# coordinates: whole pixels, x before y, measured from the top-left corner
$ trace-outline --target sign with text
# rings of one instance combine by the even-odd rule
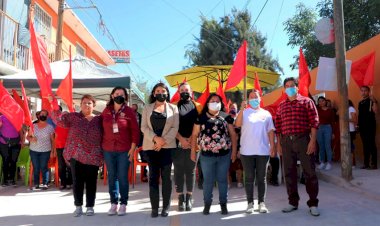
[[[116,64],[117,63],[130,63],[130,51],[128,50],[107,50],[108,54],[112,57]]]

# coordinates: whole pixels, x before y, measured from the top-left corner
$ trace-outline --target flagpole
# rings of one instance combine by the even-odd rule
[[[244,55],[244,93],[243,97],[246,102],[247,98],[247,49],[248,49],[246,41],[244,39],[243,44],[244,46],[245,44]]]

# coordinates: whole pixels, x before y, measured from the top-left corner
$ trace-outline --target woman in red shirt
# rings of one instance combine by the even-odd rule
[[[136,115],[132,108],[128,107],[126,102],[128,97],[127,94],[126,89],[122,87],[115,87],[111,93],[109,102],[104,110],[102,114],[103,122],[103,134],[102,147],[107,168],[108,174],[108,181],[111,206],[108,212],[108,215],[125,215],[129,189],[128,173],[130,161],[132,161],[134,151],[139,141],[140,134],[138,125]],[[117,209],[119,201],[121,206]]]

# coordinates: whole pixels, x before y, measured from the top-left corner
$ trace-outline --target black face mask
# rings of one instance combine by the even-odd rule
[[[181,100],[185,101],[189,100],[190,97],[190,93],[186,92],[181,92],[183,93],[180,93]]]
[[[155,96],[156,100],[160,102],[164,102],[167,98],[167,94],[155,94]]]
[[[46,121],[47,120],[47,116],[39,116],[39,120],[44,121]]]
[[[113,99],[115,103],[120,104],[121,104],[125,102],[125,98],[122,96],[116,96],[118,97],[114,97],[114,99]]]

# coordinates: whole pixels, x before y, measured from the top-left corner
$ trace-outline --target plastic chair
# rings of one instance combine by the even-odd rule
[[[106,164],[104,161],[103,170],[103,184],[106,185],[107,185],[108,181],[107,178],[108,180],[108,173]],[[129,170],[128,175],[129,181],[131,181],[132,177],[131,170]]]
[[[59,187],[59,179],[58,164],[57,157],[52,157],[54,158],[50,158],[48,164],[48,169],[50,169],[54,168],[54,178],[55,186],[58,187]],[[33,177],[33,164],[30,164],[29,179],[29,186],[32,187]],[[40,175],[40,179],[41,177],[43,175]]]
[[[133,164],[133,180],[133,184],[136,184],[137,170],[137,166],[140,166],[140,179],[142,182],[143,175],[144,177],[143,172],[144,168],[148,166],[148,163],[142,162],[140,158],[139,157],[139,152],[142,151],[142,146],[134,151]]]
[[[25,169],[24,182],[25,186],[28,186],[29,176],[30,178],[29,172],[31,163],[30,165],[31,158],[30,160],[30,152],[29,147],[25,147],[20,150],[20,154],[19,154],[17,163],[16,164],[16,168],[20,167],[24,167]],[[17,179],[17,174],[15,176]]]

